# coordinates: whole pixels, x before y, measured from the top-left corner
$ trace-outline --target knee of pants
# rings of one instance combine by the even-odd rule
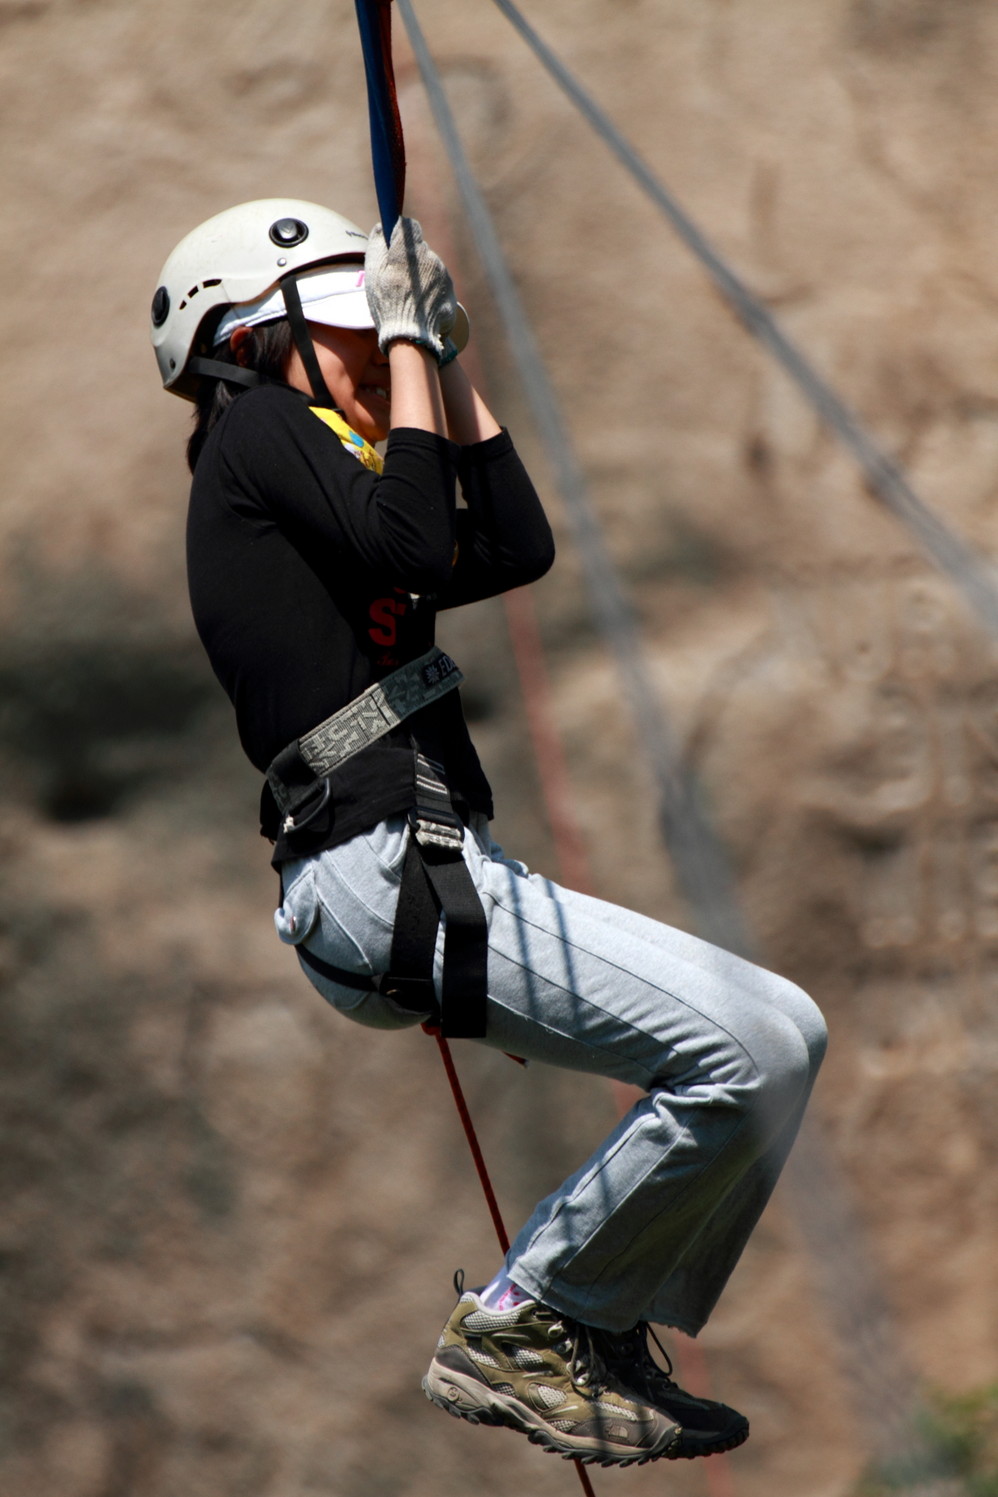
[[[823,1018],[808,996],[792,984],[775,978],[763,1003],[745,993],[732,1023],[715,1034],[711,1046],[703,1052],[696,1076],[689,1071],[683,1079],[684,1092],[704,1083],[715,1104],[722,1099],[726,1108],[747,1118],[754,1118],[766,1134],[773,1135],[808,1095],[824,1054],[827,1036]]]
[[[808,1068],[808,1081],[813,1082],[825,1056],[828,1040],[827,1025],[817,1004],[801,988],[784,979],[781,1000],[781,1009],[798,1029],[806,1049]]]
[[[782,1002],[768,1009],[764,1016],[756,1016],[744,1040],[757,1070],[756,1086],[757,1104],[761,1115],[776,1124],[783,1120],[809,1093],[824,1055],[827,1042],[827,1030],[819,1010],[802,990],[788,983],[781,994]]]

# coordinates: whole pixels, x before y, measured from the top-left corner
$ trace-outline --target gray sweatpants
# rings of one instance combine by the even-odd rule
[[[818,1009],[797,986],[685,933],[591,897],[567,891],[504,856],[478,817],[465,840],[465,855],[489,921],[488,1045],[525,1057],[634,1084],[647,1092],[584,1164],[537,1207],[512,1244],[506,1266],[515,1283],[568,1316],[611,1331],[627,1330],[643,1318],[696,1334],[709,1316],[759,1217],[794,1140],[825,1047],[826,1030]],[[388,968],[392,928],[408,831],[404,818],[394,818],[334,849],[283,865],[284,901],[275,918],[279,937],[349,971],[380,974]],[[325,999],[350,1018],[380,1028],[401,1028],[420,1021],[385,998],[333,984],[305,968],[306,974]]]

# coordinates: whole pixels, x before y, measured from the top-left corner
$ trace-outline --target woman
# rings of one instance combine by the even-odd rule
[[[152,306],[153,338],[166,388],[197,402],[188,536],[190,589],[196,624],[216,673],[233,701],[244,750],[265,776],[261,817],[284,889],[275,924],[320,993],[346,1017],[382,1029],[433,1021],[507,1052],[640,1085],[646,1094],[584,1165],[533,1212],[489,1286],[460,1293],[423,1385],[437,1405],[474,1422],[508,1425],[562,1456],[617,1464],[709,1454],[741,1444],[749,1430],[743,1414],[683,1392],[649,1354],[646,1322],[663,1322],[695,1335],[707,1319],[770,1193],[795,1135],[825,1046],[824,1024],[808,997],[791,984],[679,931],[556,886],[505,857],[488,834],[492,798],[460,712],[457,667],[434,646],[434,614],[539,578],[554,560],[550,529],[511,443],[463,372],[457,357],[468,328],[445,269],[412,220],[401,219],[388,242],[311,203],[270,199],[229,210],[188,235],[167,262]]]

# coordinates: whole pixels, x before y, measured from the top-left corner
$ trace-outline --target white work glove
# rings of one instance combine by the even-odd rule
[[[378,333],[379,346],[384,353],[395,340],[411,341],[430,350],[440,363],[453,355],[449,336],[454,327],[457,309],[452,281],[445,265],[424,241],[419,223],[412,218],[400,217],[393,230],[390,242],[386,243],[380,222],[370,233],[365,260],[365,286],[370,312]]]

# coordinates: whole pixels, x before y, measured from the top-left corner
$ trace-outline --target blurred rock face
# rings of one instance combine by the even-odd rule
[[[0,4],[7,370],[2,432],[0,739],[5,802],[2,832],[4,1401],[0,1489],[72,1497],[379,1497],[568,1490],[573,1474],[510,1435],[439,1420],[417,1389],[460,1265],[480,1283],[498,1258],[431,1044],[418,1033],[378,1038],[327,1012],[269,928],[276,883],[255,830],[256,785],[188,622],[183,577],[185,408],[159,393],[145,315],[165,255],[188,229],[234,201],[284,193],[327,202],[363,223],[375,219],[353,8],[258,0],[162,8]],[[798,397],[718,304],[697,269],[549,84],[493,7],[427,0],[418,7],[584,461],[594,500],[639,612],[653,670],[733,859],[743,906],[765,960],[810,988],[828,1014],[833,1046],[816,1105],[858,1203],[860,1236],[843,1247],[876,1267],[896,1338],[919,1376],[959,1390],[995,1379],[995,991],[998,984],[998,697],[994,646],[894,522],[880,511]],[[531,17],[953,526],[990,554],[998,456],[998,231],[993,210],[998,14],[983,0],[941,6],[922,0],[553,1]],[[857,1347],[838,1344],[820,1273],[782,1193],[764,1221],[704,1339],[716,1394],[750,1410],[754,1439],[731,1462],[738,1493],[847,1493],[867,1457],[854,1413]],[[535,592],[580,817],[601,894],[683,925],[688,918],[659,847],[643,770],[566,536],[558,569]],[[458,1056],[511,1225],[611,1126],[615,1099],[593,1080],[518,1068],[466,1044]],[[510,850],[556,875],[499,603],[447,623]],[[455,264],[491,394],[545,487],[549,480],[401,40],[397,56],[410,153],[410,206]],[[707,1490],[696,1467],[667,1473],[677,1494]],[[635,1497],[661,1488],[652,1468],[627,1474]]]

